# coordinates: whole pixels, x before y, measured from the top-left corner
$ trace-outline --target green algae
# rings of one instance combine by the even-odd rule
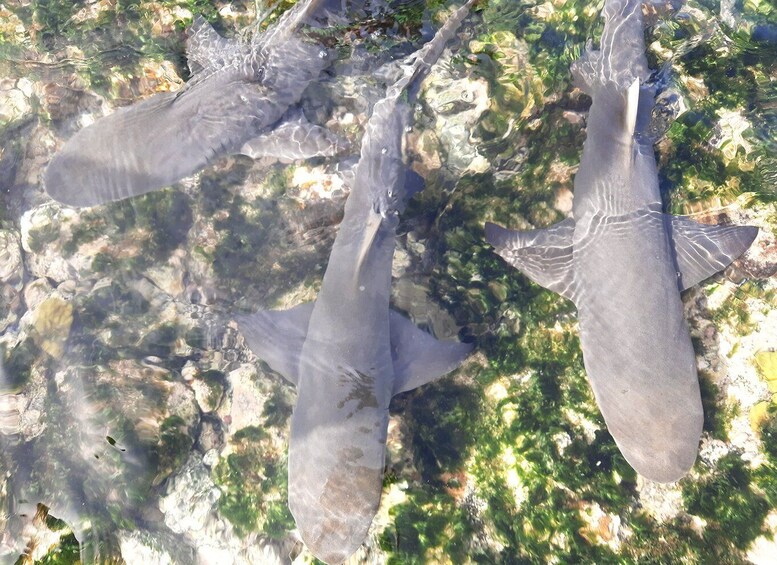
[[[81,558],[80,545],[74,534],[71,533],[60,539],[59,544],[48,553],[41,560],[34,562],[38,565],[81,565]]]
[[[407,564],[419,564],[433,562],[440,558],[446,558],[458,563],[465,562],[469,558],[479,562],[477,553],[472,552],[471,541],[476,528],[466,510],[455,503],[454,499],[444,492],[431,492],[427,489],[405,491],[408,501],[390,509],[392,524],[380,534],[379,546],[390,555],[387,563],[392,565]]]
[[[237,432],[232,439],[233,452],[217,464],[213,471],[213,479],[223,493],[219,501],[219,511],[234,527],[239,536],[246,536],[249,532],[260,531],[272,538],[284,538],[294,527],[294,522],[287,504],[288,495],[286,454],[275,450],[271,439],[263,428],[255,427],[247,427]]]
[[[3,357],[4,385],[8,386],[10,390],[3,392],[14,392],[20,390],[28,381],[30,377],[33,364],[40,358],[42,352],[35,342],[32,338],[28,338],[20,343],[9,349],[5,344],[0,344],[0,353]]]
[[[745,336],[756,330],[757,326],[753,321],[747,301],[751,296],[757,296],[760,290],[757,284],[749,281],[738,287],[730,296],[728,296],[722,305],[713,312],[713,320],[717,323],[725,323],[731,325],[739,336]]]
[[[292,413],[293,406],[287,387],[279,385],[274,385],[269,396],[265,401],[263,407],[263,416],[266,425],[273,428],[283,428],[287,426],[287,423]]]
[[[701,371],[699,373],[699,380],[704,417],[703,430],[716,439],[727,441],[731,427],[731,421],[736,412],[736,408],[732,406],[727,406],[721,393],[720,389],[714,381],[712,376]]]
[[[763,522],[770,509],[768,501],[752,488],[753,474],[739,454],[732,452],[722,457],[710,473],[697,482],[686,482],[683,488],[683,498],[688,512],[695,514],[708,521],[703,534],[705,542],[716,547],[725,546],[730,542],[735,548],[744,549],[757,537],[765,532]]]
[[[152,484],[156,485],[160,483],[183,465],[189,455],[194,442],[191,433],[185,421],[179,415],[171,415],[161,422],[159,433],[158,443],[152,448],[150,460],[152,468],[157,472]]]
[[[225,389],[226,376],[222,371],[214,370],[208,370],[201,373],[197,376],[198,380],[204,382],[208,388],[208,393],[205,402],[207,406],[218,407],[224,395]]]

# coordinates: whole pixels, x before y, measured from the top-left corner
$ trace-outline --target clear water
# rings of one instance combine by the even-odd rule
[[[684,297],[700,368],[707,421],[699,460],[688,478],[670,487],[646,483],[624,461],[606,430],[585,378],[573,304],[529,282],[497,257],[482,238],[485,220],[522,228],[550,225],[569,212],[573,177],[584,141],[587,98],[572,86],[568,66],[602,27],[596,3],[505,1],[485,2],[460,30],[458,41],[426,80],[408,145],[414,168],[428,184],[402,214],[393,271],[392,304],[437,336],[474,340],[477,352],[455,374],[393,399],[381,511],[354,562],[437,563],[756,561],[777,507],[777,427],[769,389],[776,328],[774,270],[777,11],[766,2],[690,2],[678,10],[656,6],[647,31],[651,67],[671,66],[658,125],[668,129],[657,147],[666,210],[761,227],[754,254]],[[228,36],[253,19],[252,2],[15,0],[0,4],[0,492],[0,562],[22,562],[233,563],[309,562],[286,504],[286,450],[295,390],[249,352],[231,314],[292,306],[316,297],[348,192],[346,182],[370,107],[384,92],[378,73],[358,74],[416,49],[442,21],[449,5],[430,1],[426,16],[417,5],[330,31],[328,41],[342,57],[304,97],[305,114],[351,140],[351,155],[287,164],[231,156],[164,191],[89,209],[72,209],[49,200],[39,182],[46,165],[65,140],[100,116],[158,91],[177,89],[189,76],[184,53],[185,29],[199,12]]]

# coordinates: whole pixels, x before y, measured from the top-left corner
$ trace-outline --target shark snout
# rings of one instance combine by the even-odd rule
[[[341,564],[358,550],[366,536],[373,517],[371,512],[368,517],[359,513],[348,515],[343,508],[326,508],[319,506],[314,509],[309,508],[302,511],[302,515],[298,517],[299,512],[293,513],[302,538],[306,546],[316,558],[330,565]]]
[[[367,535],[370,526],[379,506],[382,482],[382,468],[372,468],[343,460],[328,473],[319,474],[309,467],[302,466],[300,475],[294,474],[297,469],[296,460],[292,459],[290,463],[289,498],[289,507],[305,544],[317,558],[331,565],[343,562],[357,550]]]

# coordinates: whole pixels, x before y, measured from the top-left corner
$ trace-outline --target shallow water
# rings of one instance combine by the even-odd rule
[[[668,129],[656,146],[665,208],[710,221],[757,225],[762,231],[745,259],[683,295],[704,391],[705,430],[699,459],[687,479],[664,486],[638,478],[619,453],[596,407],[584,373],[573,304],[531,283],[503,262],[483,240],[483,223],[490,220],[516,228],[549,226],[571,211],[572,181],[585,137],[586,96],[572,86],[569,65],[601,30],[600,6],[582,2],[487,2],[465,22],[455,43],[426,79],[407,144],[414,168],[427,182],[402,215],[393,267],[392,304],[435,335],[475,341],[476,353],[454,374],[393,399],[381,510],[354,562],[388,563],[647,562],[766,562],[777,548],[764,534],[777,533],[777,417],[774,349],[777,345],[775,209],[777,104],[776,10],[766,2],[690,2],[675,11],[664,5],[649,11],[647,35],[651,68],[668,68],[657,129]],[[58,204],[44,193],[39,179],[64,140],[101,116],[156,92],[177,89],[190,77],[184,54],[185,30],[199,12],[228,36],[253,20],[253,2],[16,0],[0,4],[0,480],[0,562],[76,563],[82,538],[84,561],[138,563],[262,563],[311,561],[287,508],[286,452],[294,389],[250,352],[231,316],[261,309],[289,307],[316,297],[348,192],[347,182],[371,105],[383,95],[379,65],[413,51],[442,23],[450,5],[439,2],[382,14],[326,33],[342,57],[303,97],[304,114],[350,140],[353,150],[342,157],[284,164],[232,156],[163,191],[81,211]]]

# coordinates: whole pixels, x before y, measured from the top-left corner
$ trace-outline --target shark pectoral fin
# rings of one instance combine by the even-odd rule
[[[536,230],[524,231],[510,230],[491,223],[485,225],[486,239],[505,260],[536,283],[563,296],[573,302],[575,298],[575,286],[572,253],[575,220],[569,218],[548,228]]]
[[[300,111],[289,112],[279,124],[271,130],[245,143],[239,152],[253,158],[269,157],[287,161],[291,161],[319,157],[327,157],[335,155],[346,149],[349,145],[347,140],[334,134],[326,128],[309,123]]]
[[[757,236],[758,228],[750,226],[714,225],[700,224],[687,217],[664,215],[665,223],[670,240],[674,247],[679,279],[678,283],[680,290],[688,289],[723,269],[747,250]]]
[[[573,77],[574,85],[589,95],[593,94],[594,86],[598,80],[600,63],[601,57],[601,53],[593,48],[590,41],[583,52],[577,60],[572,63],[570,70]]]
[[[250,349],[273,369],[296,386],[298,382],[298,370],[300,357],[314,303],[310,302],[283,311],[261,311],[253,314],[237,316],[236,320]]]
[[[460,365],[473,349],[474,344],[451,341],[440,341],[428,333],[418,328],[408,319],[392,310],[389,317],[391,347],[395,378],[393,390],[394,395],[411,390],[445,375]]]

